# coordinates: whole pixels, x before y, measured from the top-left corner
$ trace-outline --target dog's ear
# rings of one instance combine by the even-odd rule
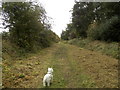
[[[49,70],[51,68],[48,68],[48,72]]]
[[[53,68],[51,68],[51,69],[53,73]]]

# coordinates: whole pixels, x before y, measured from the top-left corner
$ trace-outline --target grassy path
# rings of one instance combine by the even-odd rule
[[[53,60],[51,66],[52,64],[52,68],[53,67],[55,72],[54,73],[54,80],[55,78],[53,85],[52,84],[51,88],[58,88],[56,87],[63,88],[76,88],[80,87],[78,88],[82,87],[80,88],[85,87],[93,87],[94,85],[92,84],[95,84],[89,81],[85,74],[84,76],[80,68],[77,68],[77,64],[78,64],[70,54],[71,50],[70,51],[68,45],[60,44],[60,45],[57,50],[53,53],[52,60]],[[87,81],[85,84],[84,81]]]
[[[80,88],[95,87],[93,88],[100,87],[100,88],[107,87],[105,88],[110,87],[117,87],[118,83],[118,60],[114,59],[96,52],[91,51],[84,49],[71,45],[60,43],[52,46],[43,50],[36,54],[34,54],[27,58],[23,60],[17,60],[13,63],[14,65],[9,67],[11,71],[7,71],[3,73],[4,77],[3,83],[5,87],[22,87],[31,88],[29,87],[36,88],[44,88],[42,84],[42,80],[44,75],[46,74],[47,70],[48,67],[52,67],[54,70],[54,74],[53,72],[54,77],[53,84],[48,88]],[[8,79],[9,75],[15,76]],[[8,62],[4,62],[4,65],[7,65]]]

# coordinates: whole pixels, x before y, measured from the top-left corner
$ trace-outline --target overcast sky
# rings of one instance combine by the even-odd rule
[[[51,22],[52,20],[52,29],[56,34],[60,36],[60,35],[63,29],[64,31],[66,27],[66,26],[71,20],[70,21],[71,15],[70,9],[71,11],[72,9],[74,4],[74,0],[38,0],[42,5],[45,9],[47,13],[47,17],[48,16],[52,18]]]

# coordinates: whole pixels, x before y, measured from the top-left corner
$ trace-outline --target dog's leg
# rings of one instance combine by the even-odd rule
[[[50,86],[50,82],[47,82],[47,86]]]
[[[46,82],[44,80],[43,82],[43,86],[46,86]]]

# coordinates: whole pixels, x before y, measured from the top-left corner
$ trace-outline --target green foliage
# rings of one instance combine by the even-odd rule
[[[8,18],[8,21],[5,21],[10,24],[9,28],[10,36],[11,41],[20,47],[25,48],[28,52],[28,50],[33,49],[34,44],[37,37],[39,31],[40,32],[42,30],[42,26],[40,22],[36,22],[40,19],[38,18],[39,16],[40,10],[38,13],[38,9],[37,6],[35,6],[30,3],[25,3],[19,2],[17,3],[3,3],[3,11],[4,13],[5,18]],[[7,13],[7,16],[5,16],[6,15]]]
[[[23,49],[25,49],[26,52],[29,52],[34,51],[35,47],[37,49],[39,47],[41,48],[50,46],[51,42],[57,42],[58,40],[58,38],[53,39],[55,40],[50,39],[58,36],[57,35],[51,31],[49,31],[50,27],[50,25],[47,21],[47,18],[46,13],[43,7],[37,4],[35,4],[31,2],[7,2],[2,4],[2,7],[4,19],[4,25],[9,28],[10,37],[9,35],[9,37],[11,42],[16,44],[18,46]]]
[[[76,29],[77,37],[86,37],[87,36],[86,31],[88,27],[88,26],[94,18],[93,15],[94,13],[91,12],[94,10],[93,5],[93,3],[89,2],[76,2],[73,8],[72,18],[72,22],[75,29]]]
[[[66,40],[67,40],[71,39],[76,38],[76,31],[72,24],[67,24],[67,27],[65,31],[62,31],[61,38],[61,39]]]
[[[66,30],[67,31],[62,31],[61,38],[61,39],[65,40],[69,40],[68,37],[68,31]]]
[[[119,21],[118,17],[115,16],[113,17],[105,22],[106,23],[102,23],[98,26],[94,28],[90,28],[87,32],[89,38],[97,40],[110,41],[120,41],[120,29],[119,31],[120,25],[120,19]]]
[[[21,74],[17,77],[22,78],[26,77],[25,76],[24,74]]]
[[[57,35],[50,30],[44,30],[40,32],[38,40],[38,45],[42,46],[42,48],[49,47],[52,43],[57,42],[59,41],[59,37],[57,37]]]
[[[48,37],[49,36],[45,34],[49,34],[45,32],[47,31],[42,31],[40,34],[39,41],[39,45],[40,43],[42,47],[49,47],[51,43]],[[46,38],[46,36],[47,36],[47,37]]]
[[[120,8],[120,2],[89,2],[85,2],[75,1],[75,3],[73,7],[72,14],[72,23],[70,23],[70,26],[72,26],[72,28],[70,28],[63,32],[61,36],[65,38],[64,40],[72,39],[74,38],[70,38],[69,32],[70,33],[74,32],[76,34],[72,34],[76,36],[73,36],[79,38],[84,38],[88,37],[92,39],[98,40],[111,41],[120,41],[120,29],[119,31],[120,25],[120,12],[119,14]],[[95,26],[91,28],[91,25],[95,25]],[[68,25],[67,28],[69,27]]]

